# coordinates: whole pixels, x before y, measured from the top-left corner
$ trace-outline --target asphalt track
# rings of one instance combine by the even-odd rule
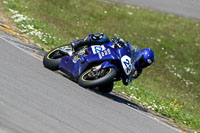
[[[107,0],[109,1],[113,1],[128,4],[136,5],[141,6],[147,8],[149,8],[164,12],[175,14],[187,17],[193,18],[200,19],[200,0]]]
[[[170,133],[179,132],[175,129],[154,119],[141,111],[137,110],[126,105],[118,100],[112,100],[112,95],[102,95],[89,90],[85,89],[58,73],[53,72],[44,68],[40,59],[33,57],[22,49],[16,48],[17,43],[9,40],[9,37],[6,37],[0,34],[0,90],[0,133],[162,133]]]

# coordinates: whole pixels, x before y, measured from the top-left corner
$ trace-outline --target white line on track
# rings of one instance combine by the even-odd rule
[[[29,52],[25,50],[18,45],[20,45],[29,49],[32,49],[30,48],[25,46],[14,42],[13,41],[9,41],[5,38],[1,36],[0,35],[0,39],[1,39],[5,41],[15,47],[26,53],[39,60],[41,61],[43,60],[32,54],[34,53],[30,52]]]

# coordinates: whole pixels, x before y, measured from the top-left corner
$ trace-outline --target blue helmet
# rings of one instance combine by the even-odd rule
[[[89,40],[94,43],[99,44],[105,43],[110,41],[106,34],[102,33],[93,33],[95,34],[90,34],[88,37]]]
[[[155,58],[155,56],[153,50],[149,48],[144,48],[146,49],[142,49],[141,52],[143,57],[139,60],[139,63],[142,68],[144,68],[150,65],[154,62]]]

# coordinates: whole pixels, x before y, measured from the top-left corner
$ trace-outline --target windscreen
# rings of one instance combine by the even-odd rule
[[[131,59],[133,64],[137,61],[142,57],[141,51],[138,46],[134,45],[132,45],[131,48]]]

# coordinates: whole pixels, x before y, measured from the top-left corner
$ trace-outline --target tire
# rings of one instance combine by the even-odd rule
[[[51,50],[47,53],[44,55],[43,59],[43,63],[44,67],[48,68],[49,69],[54,71],[59,69],[60,61],[61,61],[61,57],[63,56],[59,51],[60,48],[63,47],[69,47],[69,44],[64,44],[66,45],[62,45],[55,48]]]
[[[97,79],[91,80],[85,80],[85,76],[90,72],[91,72],[91,69],[90,69],[86,71],[82,74],[81,75],[78,80],[78,84],[83,87],[88,88],[93,88],[95,87],[107,85],[109,83],[113,82],[113,80],[117,73],[115,69],[110,67],[111,68],[106,68],[109,69],[108,71],[104,76]]]
[[[105,84],[107,85],[102,85],[97,88],[99,88],[98,91],[104,93],[108,93],[112,91],[114,84],[112,81],[111,83]]]

